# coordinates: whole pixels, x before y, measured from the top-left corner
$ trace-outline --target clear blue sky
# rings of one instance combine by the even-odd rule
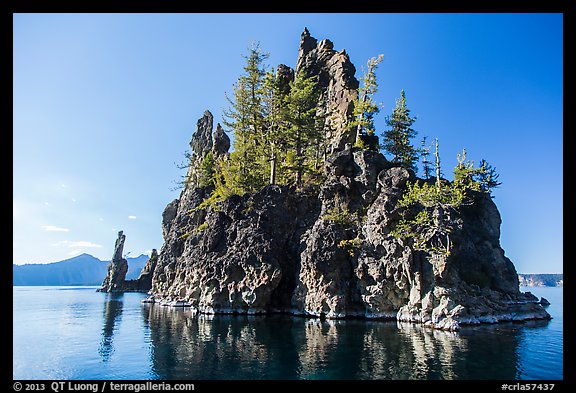
[[[471,160],[487,159],[498,171],[503,185],[493,193],[502,217],[501,245],[520,273],[562,273],[563,167],[563,41],[563,19],[561,14],[14,14],[13,73],[13,247],[14,263],[44,263],[62,260],[84,252],[110,260],[118,229],[127,234],[125,249],[132,257],[162,246],[161,215],[166,204],[180,195],[173,188],[184,172],[174,164],[182,162],[198,118],[208,108],[219,122],[226,104],[225,96],[242,71],[243,55],[252,40],[271,54],[267,64],[295,66],[301,33],[306,25],[316,39],[330,38],[336,50],[346,49],[360,76],[362,67],[370,57],[385,54],[377,73],[379,88],[376,98],[384,107],[376,121],[378,132],[384,131],[384,116],[391,112],[401,89],[405,89],[408,105],[419,119],[413,125],[420,135],[439,139],[444,171],[449,176],[459,150],[465,147]]]

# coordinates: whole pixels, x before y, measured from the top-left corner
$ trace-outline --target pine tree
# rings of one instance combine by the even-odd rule
[[[410,110],[406,105],[406,100],[404,90],[400,92],[400,98],[396,100],[396,105],[391,116],[386,117],[386,124],[391,128],[385,131],[383,135],[383,148],[393,156],[392,163],[398,163],[405,167],[415,170],[418,157],[416,148],[411,144],[410,140],[416,136],[417,132],[411,127],[416,119],[415,117],[410,117]]]
[[[482,159],[480,165],[479,172],[477,176],[477,180],[480,184],[481,190],[485,192],[490,193],[492,189],[497,187],[501,185],[502,183],[498,181],[499,176],[496,172],[496,168],[492,167],[486,160]]]
[[[204,157],[200,163],[199,172],[199,179],[198,183],[200,187],[210,187],[214,186],[214,175],[215,177],[216,163],[212,151],[209,151]]]
[[[296,76],[294,81],[291,85],[291,89],[286,99],[287,115],[287,119],[289,126],[289,132],[287,135],[288,145],[292,150],[292,154],[287,155],[287,160],[292,170],[295,174],[295,181],[297,186],[302,186],[302,176],[309,162],[307,158],[310,152],[308,151],[311,146],[317,145],[318,141],[323,135],[318,124],[322,123],[317,116],[320,94],[317,84],[317,77],[313,77],[307,78],[303,72],[299,72]]]
[[[270,166],[269,177],[269,184],[276,184],[279,167],[278,163],[280,163],[285,155],[287,134],[287,111],[286,100],[289,92],[285,88],[279,81],[277,73],[271,71],[266,73],[263,82],[263,94],[262,98],[264,114],[265,132],[264,138],[265,144],[265,156],[268,161]]]
[[[466,159],[467,152],[464,147],[463,150],[457,154],[457,161],[458,163],[454,169],[454,186],[459,187],[465,189],[465,188],[472,189],[478,191],[480,190],[479,183],[475,182],[475,178],[478,172],[474,167],[474,163]]]
[[[441,187],[441,168],[439,150],[439,143],[437,137],[435,140],[435,162],[436,182],[436,186],[438,191],[440,191]]]
[[[263,63],[270,55],[262,51],[257,42],[249,48],[248,55],[244,56],[246,60],[244,71],[234,86],[234,95],[232,99],[227,96],[230,106],[224,113],[225,118],[223,122],[235,135],[233,144],[234,150],[230,155],[230,163],[229,168],[231,172],[229,179],[236,179],[240,184],[231,184],[225,185],[243,192],[254,192],[266,184],[267,165],[263,164],[262,160],[264,133],[265,135],[264,117],[262,101],[263,93],[263,81],[265,74]],[[237,175],[232,171],[239,171]]]
[[[363,85],[358,88],[358,94],[357,98],[354,102],[354,120],[349,124],[357,129],[355,138],[356,144],[361,144],[361,136],[366,135],[371,136],[375,134],[374,117],[379,111],[379,106],[373,100],[373,95],[377,92],[378,86],[376,80],[375,72],[379,63],[384,59],[381,53],[377,58],[374,57],[368,60],[367,67],[361,80]]]
[[[420,155],[422,159],[423,171],[424,180],[425,179],[429,179],[431,175],[432,168],[431,167],[431,163],[428,158],[430,154],[430,148],[427,144],[426,142],[427,138],[428,137],[424,136],[421,142]]]
[[[466,149],[463,149],[462,153],[458,153],[457,159],[458,163],[454,170],[454,184],[459,187],[484,192],[489,194],[493,188],[497,187],[502,184],[498,180],[499,176],[496,171],[486,160],[482,159],[478,168],[474,168],[474,162],[466,160]]]

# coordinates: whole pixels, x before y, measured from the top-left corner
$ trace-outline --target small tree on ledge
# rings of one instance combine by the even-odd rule
[[[378,88],[375,72],[379,63],[384,59],[381,53],[378,57],[374,57],[368,60],[367,65],[367,70],[364,70],[364,74],[361,80],[363,85],[358,88],[358,94],[357,98],[354,102],[354,120],[350,122],[350,126],[356,128],[355,135],[355,145],[364,148],[373,148],[378,149],[377,142],[375,147],[365,143],[364,139],[378,139],[375,135],[374,116],[379,112],[379,108],[378,104],[374,102],[372,97],[376,93]]]
[[[386,124],[391,128],[383,133],[383,143],[382,148],[393,156],[392,163],[398,163],[407,168],[416,170],[416,165],[418,158],[418,153],[416,148],[411,144],[410,140],[416,136],[417,132],[411,127],[417,117],[410,117],[410,110],[406,104],[405,92],[401,89],[400,98],[396,100],[396,105],[391,116],[386,118]]]

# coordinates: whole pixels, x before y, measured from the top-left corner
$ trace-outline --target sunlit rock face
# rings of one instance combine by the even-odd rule
[[[162,217],[164,241],[153,275],[152,294],[157,301],[181,301],[202,313],[227,313],[258,314],[276,312],[331,318],[362,317],[415,322],[438,329],[457,330],[460,325],[549,318],[548,314],[532,295],[520,293],[517,272],[499,244],[501,218],[494,202],[487,193],[471,193],[471,202],[456,209],[435,208],[432,214],[434,225],[422,229],[421,235],[428,247],[416,247],[412,240],[396,238],[391,232],[408,211],[397,204],[406,191],[408,182],[416,180],[414,172],[388,162],[382,153],[350,147],[344,127],[329,138],[332,152],[324,162],[324,179],[319,189],[298,190],[285,186],[267,186],[255,194],[230,197],[216,209],[199,206],[212,191],[201,186],[197,179],[199,160],[209,152],[225,157],[230,144],[219,126],[213,132],[212,115],[207,110],[199,121],[191,143],[193,151],[188,181],[179,198],[169,203]],[[348,108],[358,83],[353,77],[354,69],[345,52],[335,52],[329,40],[317,42],[306,29],[301,38],[297,69],[318,76],[328,100],[344,118],[349,115]],[[293,77],[289,67],[282,67],[286,80]]]
[[[296,72],[304,72],[306,76],[317,76],[322,93],[323,102],[325,102],[325,113],[329,115],[330,130],[326,136],[328,153],[344,148],[345,144],[354,142],[354,136],[345,125],[353,113],[353,102],[357,97],[357,91],[359,83],[355,76],[356,70],[345,50],[337,51],[333,49],[334,45],[330,40],[326,39],[319,41],[310,35],[308,30],[304,29],[301,38],[296,68]]]

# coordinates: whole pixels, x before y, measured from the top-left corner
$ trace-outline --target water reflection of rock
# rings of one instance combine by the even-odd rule
[[[195,315],[188,309],[173,309],[156,305],[147,305],[142,309],[149,328],[152,346],[151,355],[155,373],[162,379],[513,379],[517,376],[518,360],[517,349],[522,329],[513,324],[509,326],[469,328],[457,333],[426,329],[420,325],[405,323],[349,320],[343,321],[324,321],[282,315],[261,317],[222,315]]]
[[[114,350],[113,345],[113,338],[115,329],[121,318],[123,306],[123,293],[110,293],[106,295],[106,299],[104,305],[103,317],[104,323],[102,330],[102,339],[98,351],[104,362],[107,362],[110,358]]]
[[[317,370],[329,361],[328,356],[331,351],[331,348],[335,348],[338,340],[336,325],[339,321],[333,321],[323,322],[317,319],[306,320],[304,325],[305,337],[304,343],[300,347],[298,352],[301,369],[301,378],[307,379],[314,378]]]
[[[156,305],[147,305],[143,309],[149,325],[151,341],[153,346],[152,359],[155,373],[162,379],[276,379],[285,378],[286,368],[273,369],[269,365],[280,364],[296,370],[298,361],[290,332],[290,321],[283,318],[270,317],[266,318],[258,317],[223,315],[214,316],[206,315],[193,315],[189,309],[173,309]]]
[[[459,354],[468,352],[467,342],[458,333],[427,329],[419,325],[398,322],[397,326],[399,334],[410,349],[410,351],[406,351],[405,362],[412,371],[406,378],[411,379],[458,379],[460,375],[453,369],[458,363]]]
[[[523,329],[513,323],[491,326],[471,327],[463,329],[457,333],[426,329],[419,325],[407,323],[398,323],[398,328],[405,341],[410,343],[412,354],[410,369],[414,371],[411,378],[418,379],[482,379],[511,380],[516,378],[519,360],[517,351]]]

